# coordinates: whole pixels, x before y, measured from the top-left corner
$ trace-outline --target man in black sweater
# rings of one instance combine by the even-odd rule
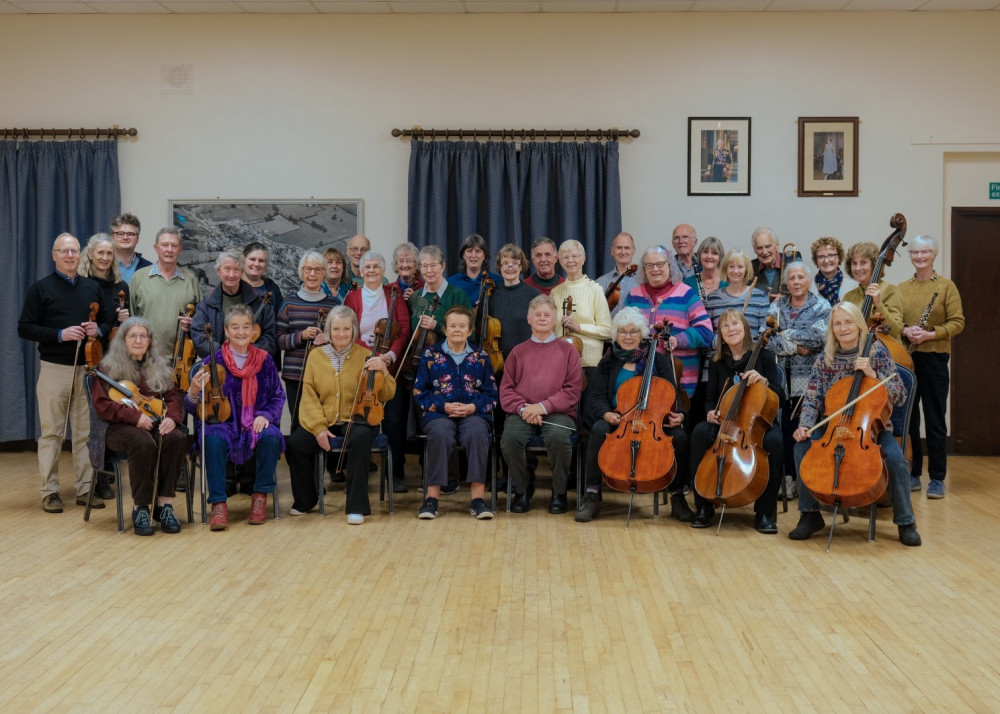
[[[89,413],[83,381],[85,361],[84,345],[87,338],[108,334],[113,319],[112,306],[104,303],[100,285],[96,281],[78,275],[80,244],[74,236],[64,233],[57,237],[52,249],[55,271],[29,287],[18,325],[20,338],[37,342],[40,358],[40,372],[36,390],[41,431],[38,441],[38,459],[42,485],[43,511],[54,513],[62,512],[58,466],[63,441],[66,436],[67,410],[71,429],[77,505],[86,505],[92,474],[87,445],[89,434]],[[89,320],[91,302],[102,306],[96,322]],[[94,507],[100,508],[104,505],[95,495]]]

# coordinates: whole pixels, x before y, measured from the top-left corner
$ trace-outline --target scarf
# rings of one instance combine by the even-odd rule
[[[612,348],[614,357],[623,363],[636,363],[636,369],[639,370],[639,364],[644,358],[648,350],[648,340],[643,340],[639,346],[632,350],[626,350],[619,346],[618,341],[612,341]]]
[[[829,279],[825,278],[819,271],[814,278],[818,289],[822,297],[826,299],[834,307],[840,300],[839,294],[843,280],[843,273],[839,268],[834,277]]]
[[[249,344],[247,357],[242,370],[237,368],[235,357],[227,340],[223,345],[221,351],[224,363],[229,373],[242,380],[241,396],[242,404],[239,423],[243,430],[248,430],[252,434],[251,441],[251,448],[255,448],[259,435],[253,432],[252,428],[255,415],[255,406],[258,388],[257,376],[267,356],[267,352]]]
[[[307,302],[318,302],[324,299],[328,295],[321,289],[318,291],[308,291],[305,287],[301,287],[296,293],[298,297]]]

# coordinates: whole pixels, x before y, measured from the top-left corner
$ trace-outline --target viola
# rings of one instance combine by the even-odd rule
[[[778,396],[762,382],[750,384],[741,379],[738,384],[724,391],[717,408],[722,415],[716,440],[711,450],[705,453],[695,477],[696,491],[717,506],[742,506],[756,501],[766,488],[769,475],[769,458],[762,446],[764,435],[775,419],[779,406]],[[759,336],[746,366],[746,371],[754,370],[763,348],[778,329],[776,316],[768,316],[766,330]]]
[[[373,349],[377,346],[379,355],[386,354],[398,336],[400,328],[399,322],[394,319],[395,313],[395,307],[400,295],[400,287],[394,283],[390,289],[390,298],[387,317],[378,319],[375,327],[373,341]]]
[[[440,301],[439,295],[435,293],[433,299],[420,314],[416,322],[417,326],[412,335],[399,368],[397,377],[407,389],[412,389],[415,379],[421,356],[426,346],[429,330],[419,326],[420,318],[434,313]]]
[[[489,316],[489,304],[490,298],[495,288],[495,282],[485,275],[482,280],[475,318],[474,333],[476,341],[482,349],[486,350],[488,356],[495,374],[502,372],[504,364],[504,358],[500,348],[501,325],[499,319]]]
[[[267,291],[264,295],[259,305],[255,311],[253,317],[253,324],[251,336],[251,342],[254,343],[260,338],[261,333],[261,329],[260,321],[265,305],[269,304],[272,299],[273,295],[272,291]]]
[[[890,225],[894,230],[883,243],[876,261],[867,287],[878,284],[886,266],[890,266],[894,260],[896,251],[901,245],[907,245],[904,241],[907,225],[905,217],[897,212],[890,221]],[[877,333],[877,337],[888,350],[896,363],[904,366],[911,370],[915,369],[909,352],[902,343],[890,334],[887,325]],[[874,301],[871,296],[865,295],[861,307],[862,314],[871,326]]]
[[[361,374],[358,388],[352,409],[351,421],[377,426],[384,419],[384,403],[377,397],[385,382],[385,374],[380,371],[364,369]],[[388,316],[379,320],[376,325],[370,357],[380,356],[388,352],[393,337],[398,334],[399,325],[393,321],[394,310],[399,294],[398,286],[392,285]]]
[[[621,289],[620,284],[625,277],[634,276],[639,267],[635,264],[630,264],[624,272],[609,285],[605,292],[605,296],[610,310],[614,310],[618,305],[620,301],[620,295]]]
[[[144,396],[133,382],[126,380],[119,382],[102,373],[95,368],[88,369],[88,373],[99,378],[108,385],[108,397],[113,401],[134,408],[149,417],[155,423],[159,422],[166,414],[166,409],[164,401],[158,398]]]
[[[581,358],[583,354],[583,345],[582,340],[578,336],[571,333],[564,327],[561,339],[573,345],[576,349]],[[562,307],[562,317],[564,318],[569,316],[576,312],[572,296],[568,296],[563,300]]]
[[[103,348],[100,341],[95,337],[88,337],[85,347],[85,357],[88,368],[94,368],[103,358]],[[88,322],[96,322],[100,306],[97,302],[92,302],[89,306],[90,311],[89,313]]]
[[[608,435],[598,454],[598,462],[604,481],[611,488],[632,493],[652,493],[664,490],[676,475],[676,461],[671,437],[664,431],[664,423],[675,401],[675,390],[668,380],[655,376],[655,360],[658,342],[662,337],[662,330],[655,330],[650,337],[642,376],[632,377],[620,386],[616,394],[616,411],[628,417],[622,419],[614,431]]]
[[[174,381],[178,388],[185,391],[190,388],[190,375],[195,359],[195,349],[193,341],[178,320],[176,331],[175,350],[172,359],[172,365],[174,369]],[[185,308],[180,311],[179,317],[193,317],[195,310],[194,303],[188,303]]]
[[[222,386],[226,378],[226,373],[224,367],[216,362],[215,357],[216,349],[210,324],[206,323],[204,328],[205,335],[208,342],[208,364],[202,368],[209,370],[210,378],[205,397],[199,405],[199,417],[203,423],[210,423],[215,424],[227,421],[232,415],[232,408],[228,398],[222,392]]]
[[[119,310],[125,309],[126,294],[124,290],[119,290],[116,297],[116,309]],[[109,344],[114,338],[118,331],[118,326],[115,326],[111,331],[108,340]]]
[[[833,506],[862,507],[875,502],[885,490],[888,482],[888,475],[876,440],[891,418],[892,407],[886,388],[878,385],[878,381],[857,370],[853,376],[843,378],[831,386],[825,397],[825,412],[829,414],[842,410],[828,425],[823,438],[812,442],[801,463],[800,476],[803,483],[820,503]],[[876,332],[882,321],[877,313],[859,355],[866,358],[870,355]],[[868,395],[845,409],[863,393],[871,391]]]

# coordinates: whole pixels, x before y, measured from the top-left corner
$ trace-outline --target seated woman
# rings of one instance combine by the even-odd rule
[[[794,455],[799,481],[798,503],[801,516],[796,528],[788,534],[792,540],[805,540],[825,526],[817,500],[803,484],[800,467],[802,460],[814,441],[821,439],[825,431],[819,430],[810,435],[807,430],[822,419],[826,394],[836,382],[859,371],[873,379],[881,380],[894,375],[884,386],[888,393],[890,403],[898,405],[906,402],[905,390],[896,372],[896,366],[886,348],[878,340],[873,343],[869,357],[858,356],[866,334],[865,322],[857,305],[843,301],[831,309],[824,354],[816,359],[804,397],[799,426],[794,433],[795,444]],[[898,527],[900,541],[906,546],[920,546],[921,539],[916,529],[910,498],[910,481],[908,469],[889,422],[876,439],[889,473],[888,493],[891,497],[895,523]]]
[[[610,338],[611,315],[603,290],[599,284],[585,275],[583,271],[586,258],[585,248],[577,240],[566,240],[560,246],[558,252],[559,262],[566,274],[566,280],[553,288],[550,294],[558,306],[563,306],[566,299],[572,297],[574,312],[570,314],[563,313],[556,327],[556,334],[560,336],[573,335],[579,338],[582,344],[581,362],[584,368],[596,366],[604,352],[604,341]]]
[[[357,343],[359,329],[356,314],[348,306],[336,306],[328,314],[324,331],[329,342],[312,351],[307,361],[302,382],[302,394],[299,411],[300,427],[289,437],[286,458],[288,462],[294,502],[289,512],[293,516],[305,515],[315,507],[321,494],[317,493],[315,473],[315,458],[320,449],[330,451],[332,438],[346,434],[364,369],[379,372],[384,379],[376,397],[384,404],[394,396],[396,383],[381,356],[371,357],[369,351]],[[346,453],[347,498],[345,508],[348,524],[360,525],[371,512],[368,491],[368,468],[373,442],[380,428],[361,421],[355,421],[343,449]]]
[[[187,445],[186,435],[175,427],[183,421],[182,399],[173,384],[173,371],[165,357],[159,353],[149,322],[142,318],[130,317],[123,322],[98,368],[100,372],[118,383],[128,381],[134,383],[142,397],[161,399],[166,412],[159,418],[128,404],[113,401],[108,395],[108,385],[98,376],[92,380],[92,393],[95,413],[107,424],[91,425],[91,438],[99,438],[96,432],[105,426],[104,442],[109,449],[126,455],[133,503],[132,519],[135,535],[151,536],[155,529],[152,521],[158,521],[163,533],[179,533],[180,525],[174,514],[171,503]],[[154,473],[158,469],[156,501],[151,515],[149,505],[153,503]]]
[[[470,513],[479,519],[491,519],[494,513],[485,502],[485,478],[491,438],[492,414],[498,403],[498,392],[489,357],[484,349],[471,346],[468,341],[473,329],[473,312],[462,305],[449,308],[444,317],[446,340],[427,348],[421,358],[414,388],[414,400],[421,410],[421,426],[427,438],[427,495],[417,517],[423,519],[436,518],[441,487],[447,485],[449,456],[457,443],[461,443],[468,457],[467,480],[471,485]]]
[[[196,439],[200,447],[204,430],[205,470],[211,508],[210,530],[224,530],[228,525],[228,509],[225,484],[227,460],[238,466],[256,456],[256,470],[249,517],[251,526],[266,522],[267,494],[275,492],[277,462],[283,449],[280,421],[286,398],[274,361],[268,353],[252,344],[253,312],[248,305],[235,305],[225,314],[224,329],[227,340],[213,356],[225,375],[220,390],[231,406],[231,415],[225,420],[214,424],[211,418],[203,424],[199,418],[202,389],[210,387],[209,357],[203,361],[204,368],[193,377],[185,399],[187,410],[195,414]]]
[[[725,386],[736,386],[741,379],[751,385],[761,381],[778,396],[779,403],[786,398],[773,354],[765,350],[760,352],[755,369],[747,369],[753,347],[750,326],[738,309],[727,309],[719,317],[718,326],[719,342],[709,366],[709,379],[706,387],[705,402],[707,421],[698,424],[692,432],[690,470],[695,475],[705,455],[715,442],[723,416],[716,408]],[[783,473],[783,452],[780,425],[776,419],[764,434],[762,446],[768,455],[769,469],[767,485],[754,504],[755,518],[754,527],[759,533],[772,534],[777,533],[776,519],[776,500]],[[691,525],[695,528],[708,528],[714,517],[714,508],[711,501],[696,491],[695,500],[697,511]]]
[[[322,287],[327,269],[323,256],[315,251],[306,251],[299,262],[298,270],[302,286],[297,292],[285,298],[276,320],[278,346],[284,352],[281,372],[286,392],[291,420],[290,432],[298,428],[299,389],[306,356],[314,346],[324,344],[323,325],[326,314],[339,303],[337,298],[323,292]]]
[[[616,404],[618,388],[629,379],[635,377],[641,378],[644,370],[650,328],[644,315],[635,307],[623,307],[615,316],[611,324],[612,349],[604,355],[589,379],[583,401],[588,406],[582,420],[585,428],[589,428],[586,468],[586,488],[575,516],[576,522],[589,522],[599,514],[602,477],[597,458],[608,434],[616,429],[622,418]],[[667,419],[668,435],[673,437],[674,457],[681,463],[686,462],[687,436],[682,427],[685,414],[671,411]],[[667,380],[676,389],[672,369],[665,355],[657,351],[655,358],[654,376]]]

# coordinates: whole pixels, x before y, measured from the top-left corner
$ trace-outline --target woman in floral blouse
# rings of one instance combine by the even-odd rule
[[[485,478],[491,438],[492,413],[498,402],[497,386],[487,352],[468,343],[473,327],[473,313],[466,306],[454,306],[444,314],[445,340],[426,349],[421,359],[414,387],[414,400],[421,410],[421,424],[427,439],[426,463],[427,475],[427,494],[417,517],[423,519],[436,518],[441,487],[447,483],[448,461],[455,444],[460,443],[468,455],[467,480],[471,485],[470,513],[478,519],[492,519],[493,512],[485,501]]]

